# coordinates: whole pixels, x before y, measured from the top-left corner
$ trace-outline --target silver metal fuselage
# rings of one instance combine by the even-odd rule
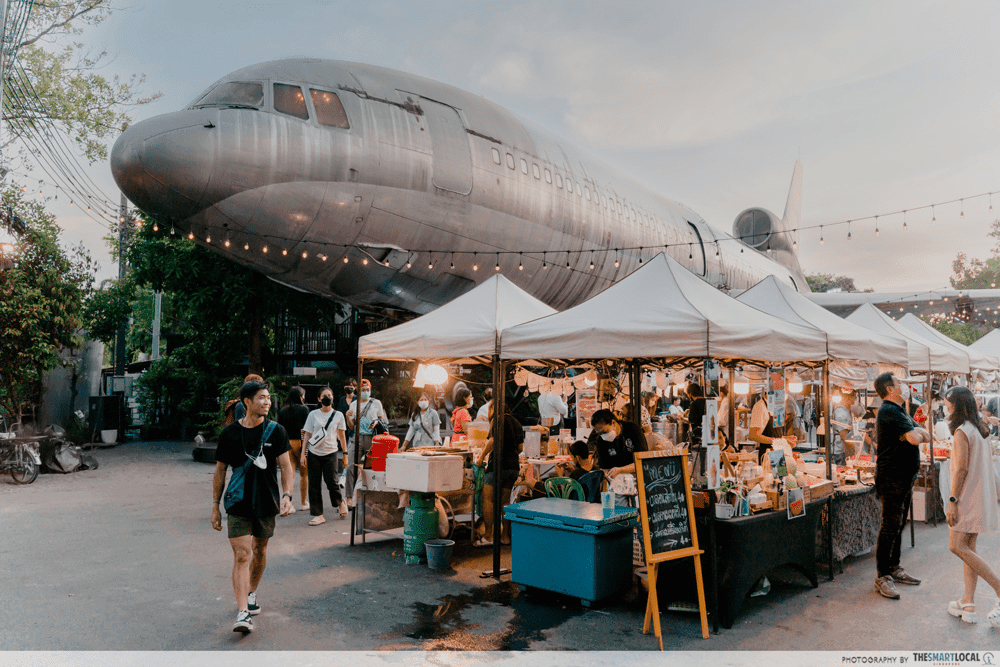
[[[689,208],[659,196],[577,148],[533,126],[486,99],[429,79],[372,66],[310,58],[264,62],[232,73],[218,82],[260,82],[265,92],[261,108],[190,108],[137,123],[122,134],[112,150],[112,171],[120,188],[136,206],[156,219],[165,232],[171,226],[209,248],[288,285],[366,308],[391,308],[424,314],[493,275],[498,258],[501,271],[519,286],[558,310],[573,306],[609,286],[664,249],[694,273],[719,288],[745,289],[771,273],[808,292],[804,276],[728,235],[719,233]],[[350,129],[320,125],[307,91],[308,121],[274,111],[272,96],[274,83],[337,93],[350,121]]]

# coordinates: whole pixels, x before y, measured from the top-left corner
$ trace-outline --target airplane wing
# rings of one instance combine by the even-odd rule
[[[945,290],[914,292],[840,292],[804,293],[808,298],[841,317],[848,315],[865,302],[871,303],[893,317],[898,318],[907,312],[920,316],[953,318],[968,322],[997,325],[1000,320],[1000,289],[981,289],[959,290],[949,289]]]

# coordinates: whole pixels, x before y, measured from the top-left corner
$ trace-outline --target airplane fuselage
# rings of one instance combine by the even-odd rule
[[[424,313],[464,292],[494,273],[495,265],[516,284],[558,310],[583,301],[637,268],[640,262],[664,250],[698,276],[720,288],[744,289],[773,273],[803,292],[809,289],[797,266],[791,269],[729,235],[719,233],[689,208],[660,196],[566,142],[556,138],[481,97],[435,81],[382,68],[336,61],[297,59],[256,64],[223,77],[184,110],[136,123],[121,136],[112,151],[112,168],[119,187],[141,210],[210,248],[286,284],[367,308],[389,308]]]

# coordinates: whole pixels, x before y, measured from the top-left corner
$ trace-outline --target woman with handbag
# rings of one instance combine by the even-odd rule
[[[976,552],[976,542],[980,533],[997,531],[1000,527],[1000,513],[998,509],[998,479],[993,464],[992,448],[986,438],[989,427],[980,420],[974,395],[968,388],[954,386],[946,395],[946,412],[954,444],[951,463],[951,492],[946,513],[949,530],[949,548],[964,564],[964,595],[957,601],[949,602],[948,612],[970,624],[978,621],[974,597],[978,579],[982,578],[1000,597],[1000,579],[985,560]],[[1000,603],[998,601],[986,617],[988,624],[995,627],[1000,626]]]
[[[340,412],[333,409],[333,393],[331,387],[324,387],[320,393],[320,409],[310,412],[303,429],[303,436],[307,443],[302,452],[300,463],[308,469],[308,484],[311,519],[308,525],[315,526],[325,523],[323,512],[322,481],[327,485],[332,506],[339,509],[340,517],[344,518],[347,514],[347,507],[343,500],[339,483],[338,462],[342,453],[346,450],[346,425],[344,417]]]
[[[304,403],[305,390],[299,386],[292,386],[289,391],[286,401],[286,405],[280,409],[277,421],[285,430],[289,437],[289,443],[292,449],[290,458],[293,468],[293,475],[297,472],[299,476],[300,498],[300,510],[304,511],[309,510],[308,491],[308,476],[306,466],[299,463],[304,457],[302,433],[306,421],[310,412]]]
[[[360,429],[360,443],[354,442],[348,452],[347,469],[345,480],[347,497],[352,498],[357,473],[355,467],[355,460],[360,464],[362,457],[366,456],[372,445],[372,439],[375,434],[387,432],[387,426],[388,418],[380,401],[371,396],[371,382],[367,379],[362,379],[359,391],[359,399],[350,403],[346,415],[347,428],[354,432],[356,418],[359,423]]]
[[[441,446],[440,425],[440,419],[436,411],[430,408],[431,396],[426,392],[420,395],[416,408],[411,412],[408,431],[403,441],[401,451],[406,451],[412,443],[413,447]]]

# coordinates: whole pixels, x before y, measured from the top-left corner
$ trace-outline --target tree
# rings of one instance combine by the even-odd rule
[[[854,283],[854,279],[846,276],[837,276],[828,273],[826,274],[812,274],[805,277],[812,292],[825,292],[837,289],[847,292],[854,292],[858,291]],[[865,292],[871,292],[871,289],[866,289]]]
[[[24,35],[18,46],[18,58],[27,83],[15,72],[5,83],[3,119],[14,128],[29,128],[47,120],[55,121],[68,133],[91,163],[107,158],[107,142],[130,122],[129,109],[161,97],[159,93],[143,97],[139,91],[145,81],[144,75],[133,75],[125,80],[116,75],[110,79],[96,73],[108,54],[89,52],[77,39],[86,27],[99,24],[112,13],[111,0],[35,0]],[[19,137],[11,132],[3,146],[7,146]]]
[[[83,303],[91,287],[94,266],[87,252],[81,246],[67,253],[57,243],[59,230],[53,217],[38,203],[22,199],[19,187],[9,187],[2,195],[3,205],[19,217],[22,224],[14,233],[17,240],[16,247],[0,272],[0,409],[15,423],[40,394],[43,373],[59,364],[59,349],[78,346]]]

